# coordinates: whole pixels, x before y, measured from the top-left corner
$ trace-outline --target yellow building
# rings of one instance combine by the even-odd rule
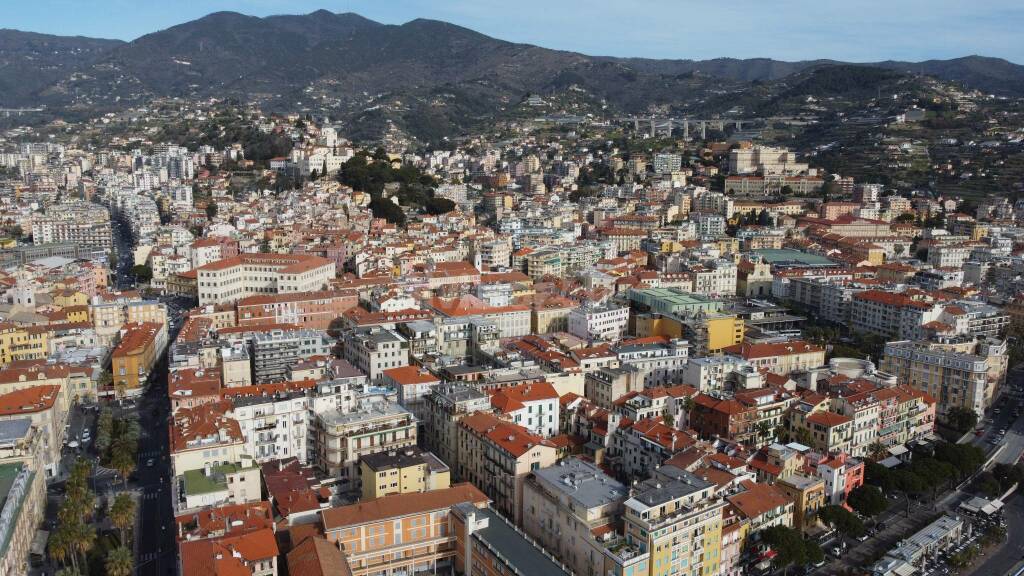
[[[450,468],[432,453],[422,451],[414,445],[403,449],[365,455],[360,458],[360,476],[362,487],[362,499],[366,500],[394,494],[403,494],[445,489],[450,487]]]
[[[22,326],[10,323],[0,323],[0,365],[5,365],[14,361],[44,359],[48,356],[48,332],[45,327],[29,326]]]
[[[642,483],[624,505],[624,531],[627,542],[639,545],[640,550],[649,554],[645,576],[710,576],[718,574],[721,561],[721,543],[722,515],[727,503],[715,496],[716,485],[682,470],[677,473],[678,479],[651,479]]]
[[[163,324],[149,322],[126,324],[121,340],[111,355],[114,388],[128,395],[141,394],[141,388],[146,384],[150,371],[163,351],[166,335]]]
[[[806,532],[816,524],[815,516],[818,510],[827,504],[825,497],[825,485],[822,479],[797,473],[788,475],[776,481],[775,486],[794,502],[794,528]]]
[[[53,304],[62,308],[66,308],[74,306],[88,306],[90,297],[81,291],[69,289],[54,291],[53,296]]]

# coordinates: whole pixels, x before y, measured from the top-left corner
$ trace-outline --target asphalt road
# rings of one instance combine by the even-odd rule
[[[989,576],[994,576],[1012,573],[1011,569],[1024,558],[1024,540],[1021,536],[1024,532],[1024,498],[1017,496],[1012,496],[1006,503],[1003,514],[1006,524],[1008,538],[1006,543],[996,552],[986,557],[986,561],[978,565],[973,571],[967,573]]]
[[[173,527],[173,517],[167,419],[169,414],[169,402],[167,396],[167,360],[165,355],[152,371],[147,389],[131,410],[137,412],[142,431],[139,446],[139,458],[134,480],[130,485],[137,495],[139,513],[136,534],[136,574],[172,575],[177,573],[177,556]],[[121,221],[115,221],[114,235],[118,250],[118,260],[115,273],[115,285],[122,289],[134,287],[134,279],[131,273],[133,262],[133,244],[129,227]],[[168,315],[173,324],[168,330],[169,342],[176,337],[185,305],[175,300],[168,300]],[[153,466],[147,465],[152,458]]]
[[[136,406],[143,433],[139,447],[139,465],[137,469],[137,482],[140,507],[136,564],[139,574],[172,575],[177,572],[176,549],[172,524],[171,485],[167,422],[169,407],[166,384],[166,358],[153,373],[151,384]],[[153,466],[146,465],[151,458]]]

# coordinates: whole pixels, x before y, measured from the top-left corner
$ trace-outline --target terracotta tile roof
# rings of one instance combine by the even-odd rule
[[[310,468],[303,467],[295,457],[290,459],[262,463],[261,470],[265,487],[280,515],[286,518],[292,514],[321,509],[321,504],[328,501],[324,496],[314,471]]]
[[[287,554],[287,563],[289,574],[305,576],[351,576],[352,572],[347,561],[338,546],[321,537],[313,536],[304,539]]]
[[[273,529],[265,528],[241,535],[182,542],[178,545],[183,574],[200,574],[212,576],[251,576],[252,572],[245,563],[275,559],[279,552]]]
[[[428,371],[419,367],[410,365],[402,367],[387,369],[382,372],[383,375],[400,385],[427,384],[440,382],[439,378]]]
[[[489,501],[488,497],[470,483],[460,483],[445,489],[429,491],[422,493],[394,494],[364,501],[351,505],[326,509],[321,514],[325,532],[351,526],[377,522],[403,516],[449,508],[458,503],[469,502],[479,506],[485,506]]]
[[[473,431],[478,436],[486,439],[491,443],[501,448],[513,456],[518,458],[529,452],[534,447],[539,445],[552,446],[542,437],[532,433],[524,427],[503,420],[492,414],[482,412],[478,412],[463,418],[460,422],[460,426]]]
[[[777,343],[770,343],[756,344],[746,343],[730,346],[722,349],[727,353],[740,355],[746,359],[771,357],[820,352],[824,352],[824,349],[815,344],[800,340],[794,340],[789,342]]]
[[[527,403],[558,399],[559,395],[552,385],[545,381],[533,383],[529,383],[497,389],[491,396],[491,403],[493,407],[506,414],[525,408]]]
[[[726,497],[728,501],[732,504],[747,518],[753,519],[773,510],[791,503],[790,499],[773,485],[754,483],[748,481],[743,483],[746,491]]]
[[[814,424],[819,424],[829,428],[844,424],[852,421],[852,418],[837,413],[824,411],[826,412],[817,412],[808,416],[807,421]]]
[[[0,395],[0,416],[8,416],[35,413],[50,409],[55,405],[60,389],[60,385],[42,385],[40,386],[32,386]]]
[[[274,520],[270,503],[265,501],[208,508],[192,513],[180,515],[175,518],[175,522],[178,527],[177,536],[178,540],[190,540],[201,539],[223,535],[227,533],[237,534],[249,532],[264,528],[273,528]]]
[[[17,382],[67,378],[70,374],[70,367],[65,364],[49,364],[44,360],[24,360],[9,363],[0,373],[0,384],[4,384]]]

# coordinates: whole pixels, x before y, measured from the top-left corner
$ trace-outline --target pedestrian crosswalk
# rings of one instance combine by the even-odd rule
[[[140,555],[139,562],[140,563],[148,562],[154,560],[162,554],[159,552],[151,552],[144,554]]]
[[[112,478],[118,476],[118,472],[116,470],[99,466],[97,466],[94,475],[96,479],[108,478]]]
[[[149,492],[151,493],[146,493],[141,497],[145,500],[155,500],[159,498],[161,494],[158,492]]]

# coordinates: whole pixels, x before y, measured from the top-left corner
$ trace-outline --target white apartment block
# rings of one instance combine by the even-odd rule
[[[409,365],[409,345],[408,340],[393,330],[373,327],[357,330],[345,335],[344,348],[345,359],[362,372],[373,382],[381,379],[385,370]]]
[[[245,449],[244,453],[250,455],[259,463],[293,457],[298,458],[303,464],[307,464],[307,434],[309,425],[306,394],[302,390],[268,396],[248,396],[235,398],[229,416],[238,422],[243,436]]]
[[[964,264],[970,257],[973,246],[953,244],[949,245],[945,245],[933,246],[928,249],[928,263],[936,267],[943,268],[962,268]]]
[[[629,317],[629,308],[610,305],[601,306],[582,306],[569,312],[568,325],[569,333],[585,340],[603,340],[612,341],[620,339],[625,332]]]
[[[651,342],[646,339],[624,341],[612,349],[622,365],[628,365],[636,367],[644,373],[644,387],[661,386],[679,382],[684,372],[688,360],[689,342],[681,339],[675,339],[657,342]]]
[[[335,276],[335,261],[308,255],[261,254],[246,254],[213,262],[196,269],[200,305],[230,303],[251,295],[305,292],[312,292],[324,289]]]

